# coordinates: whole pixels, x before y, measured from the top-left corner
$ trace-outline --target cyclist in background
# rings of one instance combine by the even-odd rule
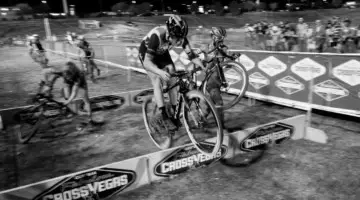
[[[228,47],[224,44],[224,40],[227,34],[225,29],[222,27],[212,27],[210,34],[212,40],[210,44],[196,51],[197,54],[205,53],[205,60],[210,63],[206,67],[207,71],[210,71],[214,67],[216,63],[211,61],[217,56],[233,57],[233,59],[237,59],[238,55],[233,56],[227,54]],[[223,83],[221,81],[219,72],[216,70],[211,76],[208,81],[206,90],[209,92],[210,98],[213,102],[217,108],[218,113],[223,126],[224,128],[224,114],[223,110],[218,107],[223,105],[223,101],[220,90]],[[220,62],[224,62],[224,58],[220,58]],[[214,47],[219,49],[214,51],[213,52]],[[212,52],[208,54],[206,53],[210,51]],[[209,112],[209,108],[207,111]]]
[[[155,100],[160,112],[161,113],[150,120],[150,124],[155,127],[159,127],[163,124],[170,130],[175,130],[180,125],[180,121],[175,121],[167,114],[164,102],[162,88],[162,84],[165,83],[173,84],[173,80],[170,80],[170,74],[175,72],[175,67],[170,55],[169,50],[175,46],[181,46],[185,51],[189,57],[189,58],[194,64],[205,69],[201,61],[191,49],[188,39],[186,38],[188,31],[188,25],[184,19],[176,15],[171,15],[164,26],[159,26],[154,28],[144,37],[139,49],[139,58],[149,77],[153,86]],[[177,89],[175,88],[169,92],[171,106],[174,111],[177,99]]]
[[[41,43],[40,44],[40,39],[38,34],[34,34],[28,38],[27,45],[29,50],[29,54],[31,58],[32,58],[34,62],[39,63],[42,68],[47,67],[48,63],[48,59],[46,58],[45,51]]]
[[[29,49],[29,54],[32,59],[36,62],[39,63],[42,69],[41,70],[42,79],[41,80],[39,90],[38,92],[42,92],[43,88],[47,86],[48,88],[47,92],[44,94],[51,95],[52,86],[56,79],[56,75],[52,74],[53,70],[52,66],[48,66],[48,59],[47,59],[45,54],[45,50],[42,46],[39,39],[39,35],[35,34],[29,37],[28,38],[27,45]]]
[[[43,93],[48,94],[51,90],[56,79],[62,77],[64,82],[64,87],[62,88],[63,96],[66,101],[63,104],[68,105],[77,97],[84,101],[84,108],[86,112],[84,113],[78,109],[77,104],[74,105],[74,107],[69,106],[70,109],[75,113],[88,115],[89,119],[89,122],[93,122],[92,119],[92,112],[91,110],[87,84],[86,79],[84,72],[79,69],[73,62],[67,62],[66,64],[58,67],[53,67],[50,73],[54,77],[51,82],[47,82],[39,93]]]
[[[95,54],[93,49],[90,45],[85,39],[84,36],[79,36],[77,45],[79,48],[78,54],[80,58],[80,62],[82,63],[82,67],[86,66],[85,67],[85,70],[83,67],[83,70],[90,74],[92,82],[96,83],[95,82],[94,73],[94,69],[98,70],[97,71],[98,76],[100,76],[100,70],[95,63],[93,59],[94,59]]]

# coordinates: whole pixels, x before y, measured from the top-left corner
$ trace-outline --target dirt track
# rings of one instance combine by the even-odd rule
[[[258,163],[244,169],[230,168],[217,164],[209,168],[197,170],[183,175],[176,179],[159,185],[147,186],[112,199],[290,199],[359,199],[360,195],[359,187],[360,165],[359,157],[360,151],[360,124],[352,121],[319,115],[314,115],[313,126],[325,130],[329,137],[329,144],[322,145],[307,141],[292,141],[269,151],[266,157]],[[5,189],[14,185],[14,175],[18,175],[18,184],[22,185],[109,163],[152,152],[157,150],[146,134],[143,125],[139,108],[128,108],[123,110],[102,111],[94,114],[98,117],[105,119],[107,123],[100,129],[87,129],[81,132],[74,131],[74,124],[65,125],[65,130],[53,133],[45,133],[36,137],[29,145],[15,145],[15,152],[11,152],[13,132],[9,131],[0,135],[2,152],[6,151],[8,154],[1,153],[1,167],[0,188]],[[0,101],[3,108],[21,105],[25,105],[25,99],[29,93],[33,93],[39,76],[38,67],[25,56],[25,52],[18,49],[2,49],[0,55],[5,55],[7,60],[1,64],[0,72],[2,84]],[[304,113],[301,111],[257,102],[255,106],[249,107],[245,100],[226,114],[227,126],[231,126],[236,129],[240,129]],[[126,83],[126,74],[118,70],[109,70],[109,74],[104,74],[98,85],[90,84],[91,95],[97,95],[110,92],[137,89],[147,87],[148,81],[141,76],[134,76],[134,81],[130,84]],[[180,142],[187,141],[185,136]]]

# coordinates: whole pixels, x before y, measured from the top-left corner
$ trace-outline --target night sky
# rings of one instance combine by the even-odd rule
[[[132,0],[67,0],[68,5],[75,4],[77,12],[95,12],[100,11],[100,7],[104,11],[110,11],[112,5],[118,2],[126,2],[130,3]],[[31,6],[37,5],[41,3],[41,0],[0,0],[0,6],[10,6],[14,5],[18,3],[27,3]],[[63,12],[62,4],[62,0],[46,0],[52,12]],[[166,6],[175,6],[175,4],[180,4],[184,3],[189,4],[194,0],[163,0]],[[161,9],[161,0],[137,0],[137,3],[146,2],[152,3],[156,8]],[[198,3],[203,4],[208,3],[206,4],[211,4],[212,0],[197,0]],[[230,2],[232,0],[221,0],[222,3]]]

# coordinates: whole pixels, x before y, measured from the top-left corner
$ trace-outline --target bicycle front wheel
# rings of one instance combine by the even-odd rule
[[[185,127],[190,139],[197,149],[202,153],[209,156],[214,156],[219,153],[223,140],[223,131],[220,119],[214,106],[212,102],[207,98],[201,92],[193,90],[189,92],[184,95],[184,101],[182,110],[183,114]]]
[[[224,73],[225,83],[220,86],[221,93],[222,99],[224,103],[221,107],[222,109],[226,110],[232,107],[239,102],[244,95],[247,90],[249,81],[248,75],[246,70],[244,66],[237,62],[233,61],[229,61],[221,64],[221,67]],[[217,73],[215,66],[205,78],[204,83],[202,90],[206,96],[210,96],[208,91],[210,87],[215,87],[212,85],[219,83],[213,83],[213,76],[212,78],[213,73]]]
[[[24,144],[28,143],[31,139],[38,131],[40,127],[42,119],[43,108],[40,106],[32,106],[24,109],[15,114],[15,119],[18,123],[19,124],[15,127],[16,129],[17,139],[19,143]]]
[[[148,97],[143,103],[142,108],[143,118],[146,130],[154,144],[160,149],[167,149],[171,147],[172,145],[172,134],[165,134],[160,130],[164,130],[164,127],[155,127],[149,122],[159,114],[159,110],[154,99],[154,97]]]

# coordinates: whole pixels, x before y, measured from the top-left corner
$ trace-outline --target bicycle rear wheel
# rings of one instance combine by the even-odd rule
[[[167,149],[171,147],[172,145],[172,134],[168,134],[162,132],[165,130],[165,127],[153,127],[150,122],[151,119],[152,121],[154,116],[155,117],[160,113],[158,108],[154,99],[154,97],[148,97],[143,103],[142,110],[144,122],[147,132],[149,135],[154,144],[160,149]]]
[[[190,139],[197,149],[202,153],[209,156],[215,156],[219,151],[221,147],[223,140],[223,131],[220,119],[214,106],[212,102],[207,98],[201,92],[193,90],[185,94],[185,98],[182,109],[183,113],[185,127]]]
[[[16,129],[17,139],[19,143],[24,144],[28,143],[31,139],[38,131],[40,127],[43,117],[42,112],[43,114],[43,108],[40,106],[32,106],[24,109],[15,114],[15,119],[19,124],[15,127]]]
[[[221,107],[222,109],[226,110],[232,107],[239,102],[244,95],[247,90],[249,80],[246,69],[240,63],[232,61],[227,61],[229,62],[222,63],[221,66],[223,70],[227,85],[222,85],[220,89],[222,98],[224,103]],[[209,96],[207,89],[209,85],[211,88],[211,83],[209,83],[212,73],[216,73],[216,66],[209,73],[209,74],[204,81],[204,84],[202,90],[205,95]]]

